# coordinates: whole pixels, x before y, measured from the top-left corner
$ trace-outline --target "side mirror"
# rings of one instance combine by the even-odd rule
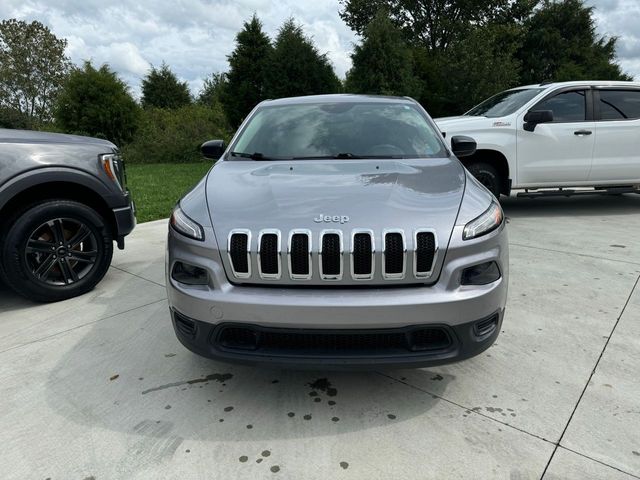
[[[202,144],[200,148],[201,152],[204,157],[216,160],[220,158],[224,152],[226,148],[225,142],[222,140],[211,140]]]
[[[477,147],[477,143],[473,138],[466,136],[452,136],[451,139],[451,145],[452,151],[456,157],[463,157],[473,155],[476,151]]]
[[[527,131],[534,132],[536,124],[544,123],[548,123],[553,121],[553,112],[550,110],[531,110],[526,113],[524,117],[524,129]]]

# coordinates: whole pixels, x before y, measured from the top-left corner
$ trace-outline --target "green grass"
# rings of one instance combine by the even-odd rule
[[[198,163],[172,164],[127,164],[126,169],[129,189],[130,189],[137,208],[137,221],[140,223],[169,217],[172,209],[177,201],[206,174],[212,165],[208,161]]]

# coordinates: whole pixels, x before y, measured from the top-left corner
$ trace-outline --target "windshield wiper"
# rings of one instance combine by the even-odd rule
[[[302,160],[323,159],[351,159],[372,158],[370,157],[364,157],[350,153],[340,153],[333,155],[325,155],[303,156],[293,157],[294,160]]]
[[[334,159],[397,159],[410,158],[404,155],[357,155],[350,153],[339,153],[335,155],[327,155],[305,156],[293,157],[292,160],[311,160]]]
[[[262,153],[258,152],[251,153],[243,152],[238,152],[232,151],[230,154],[235,157],[239,157],[252,159],[253,160],[272,160],[272,159],[263,155]]]

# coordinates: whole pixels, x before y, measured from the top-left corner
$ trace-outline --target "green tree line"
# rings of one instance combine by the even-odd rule
[[[457,115],[493,94],[516,85],[553,81],[589,79],[630,80],[617,63],[615,55],[616,38],[597,35],[592,8],[581,0],[339,0],[341,18],[360,37],[351,54],[352,67],[341,80],[327,57],[293,18],[284,22],[273,39],[267,35],[257,15],[247,20],[236,36],[234,49],[228,56],[228,71],[210,73],[195,96],[165,63],[152,67],[141,80],[141,98],[136,102],[126,85],[108,65],[94,66],[90,61],[76,67],[65,54],[66,40],[58,38],[45,26],[37,21],[29,23],[13,19],[0,21],[0,127],[40,129],[107,138],[120,146],[132,163],[199,161],[198,145],[209,138],[228,138],[255,105],[264,99],[338,92],[413,96],[434,116]]]

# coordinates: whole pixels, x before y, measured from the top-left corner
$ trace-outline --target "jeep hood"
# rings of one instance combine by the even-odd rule
[[[409,238],[417,228],[435,228],[441,250],[446,249],[457,215],[465,187],[464,169],[455,158],[405,160],[342,160],[261,162],[257,161],[221,161],[212,169],[207,181],[206,193],[211,218],[219,248],[224,251],[230,231],[234,229],[249,229],[256,235],[259,230],[276,228],[282,231],[284,244],[290,229],[307,229],[312,231],[315,239],[322,229],[341,229],[346,240],[354,228],[364,228],[374,230],[376,245],[380,245],[383,229],[403,229]],[[319,215],[349,217],[348,222],[314,222]]]

